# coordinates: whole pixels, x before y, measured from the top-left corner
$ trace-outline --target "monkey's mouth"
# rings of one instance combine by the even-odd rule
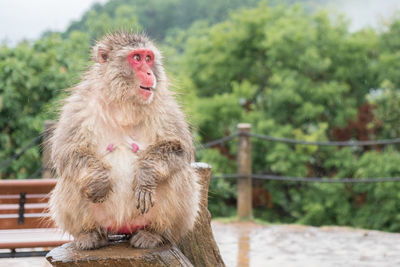
[[[152,89],[151,91],[152,87],[147,87],[140,85],[139,88],[140,86],[139,92],[144,98],[146,100],[151,96],[153,92],[152,93]]]
[[[151,87],[145,87],[140,85],[140,88],[144,90],[151,91]]]

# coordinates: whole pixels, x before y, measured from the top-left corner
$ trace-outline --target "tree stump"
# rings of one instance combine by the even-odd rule
[[[191,166],[196,169],[200,176],[201,189],[200,210],[193,230],[185,236],[178,246],[186,257],[187,257],[194,266],[225,266],[217,245],[214,239],[210,223],[211,221],[211,215],[208,209],[208,192],[211,176],[211,166],[204,163],[195,163]]]
[[[191,165],[200,175],[201,192],[200,209],[194,228],[177,246],[169,245],[153,249],[143,249],[131,248],[126,240],[112,240],[108,246],[95,250],[80,251],[75,249],[73,243],[68,243],[53,249],[46,255],[46,259],[54,266],[141,266],[145,267],[150,266],[179,266],[184,267],[197,266],[225,266],[216,243],[214,239],[210,223],[211,216],[208,210],[208,190],[211,177],[211,168],[208,164],[200,163],[195,163]]]
[[[110,243],[110,245],[94,250],[80,251],[75,249],[73,243],[68,243],[56,248],[52,250],[46,255],[46,259],[54,266],[119,266],[123,267],[127,266],[156,267],[176,266],[183,267],[191,267],[193,266],[189,261],[176,246],[169,245],[153,249],[137,249],[130,247],[129,243],[125,241],[123,242],[115,241]]]

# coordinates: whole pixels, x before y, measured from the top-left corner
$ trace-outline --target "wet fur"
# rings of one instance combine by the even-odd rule
[[[131,245],[142,247],[153,247],[159,245],[165,241],[178,242],[188,230],[192,228],[198,211],[199,199],[198,175],[190,168],[194,153],[191,135],[183,114],[167,87],[167,81],[161,61],[161,54],[145,36],[126,33],[116,33],[106,37],[93,48],[94,61],[99,61],[96,57],[98,49],[104,49],[108,51],[106,64],[95,63],[87,72],[81,83],[70,89],[70,94],[64,102],[58,123],[50,139],[52,159],[59,181],[50,198],[50,209],[52,217],[58,226],[74,236],[76,246],[81,249],[96,248],[107,244],[107,234],[106,227],[111,224],[120,226],[129,220],[146,227],[131,238]],[[143,47],[152,49],[155,55],[153,70],[157,80],[157,86],[153,92],[153,98],[146,102],[140,99],[137,94],[132,93],[137,84],[131,69],[125,64],[124,57],[130,50]],[[139,144],[140,150],[134,154],[127,145],[131,140]],[[105,149],[110,142],[116,145],[115,151],[108,153]]]

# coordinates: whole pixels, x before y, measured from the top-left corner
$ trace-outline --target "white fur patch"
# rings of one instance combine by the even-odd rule
[[[104,158],[105,162],[112,166],[111,173],[112,192],[104,203],[100,204],[96,204],[94,215],[98,223],[105,228],[115,224],[122,224],[128,221],[132,218],[134,204],[132,201],[131,205],[123,205],[120,200],[134,199],[133,178],[134,180],[133,171],[133,164],[137,157],[137,155],[130,150],[127,146],[117,146],[114,151],[106,154]]]

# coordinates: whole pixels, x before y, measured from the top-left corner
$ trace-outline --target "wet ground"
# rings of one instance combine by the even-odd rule
[[[227,266],[250,267],[322,267],[393,267],[400,266],[400,234],[387,233],[383,232],[348,228],[344,227],[314,227],[294,225],[279,225],[263,226],[252,223],[234,223],[226,224],[213,221],[214,234],[224,260]]]
[[[228,267],[309,267],[393,267],[400,266],[400,234],[387,233],[383,232],[348,228],[344,227],[314,227],[294,225],[275,225],[265,226],[253,223],[224,223],[213,221],[212,225],[215,237],[220,249],[223,259]],[[43,257],[30,258],[0,259],[0,266],[25,267],[38,267],[49,266]]]

